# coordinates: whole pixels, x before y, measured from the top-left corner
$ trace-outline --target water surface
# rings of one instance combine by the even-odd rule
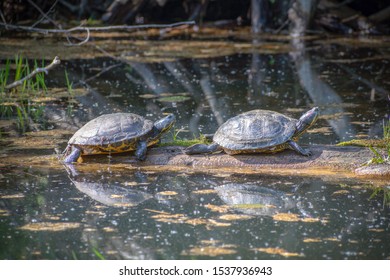
[[[84,57],[64,57],[61,65],[48,76],[48,92],[45,100],[38,124],[41,132],[19,133],[16,114],[2,114],[0,160],[0,259],[7,259],[261,259],[389,259],[389,183],[376,180],[358,180],[353,178],[280,176],[259,174],[245,175],[217,172],[136,172],[132,169],[111,168],[108,164],[88,169],[77,166],[72,170],[61,166],[52,155],[57,150],[63,150],[71,134],[89,120],[103,113],[119,112],[134,112],[155,120],[167,113],[174,113],[177,117],[175,132],[183,138],[212,133],[227,119],[242,112],[259,108],[273,110],[298,118],[305,111],[315,106],[321,109],[320,120],[301,138],[302,145],[331,144],[354,138],[378,138],[383,136],[383,121],[389,119],[389,45],[387,39],[319,39],[306,42],[306,48],[289,42],[285,39],[258,41],[236,38],[236,40],[216,41],[201,39],[190,41],[156,41],[149,44],[145,41],[121,41],[107,48],[114,56]],[[66,91],[64,74],[65,68],[74,87],[72,94]],[[40,160],[42,167],[30,166],[32,160]],[[10,58],[9,54],[3,51],[1,59]],[[162,140],[172,141],[173,133]],[[1,105],[3,110],[8,106],[4,99]]]

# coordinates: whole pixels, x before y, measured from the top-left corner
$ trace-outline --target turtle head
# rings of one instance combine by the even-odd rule
[[[166,132],[172,127],[175,122],[176,119],[174,115],[173,114],[169,114],[169,115],[155,122],[154,125],[155,129],[161,134]]]
[[[296,132],[295,137],[299,137],[302,134],[315,123],[319,115],[319,111],[318,107],[314,107],[314,108],[308,111],[301,116],[296,125]]]

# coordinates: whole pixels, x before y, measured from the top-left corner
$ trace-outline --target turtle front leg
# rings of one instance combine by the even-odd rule
[[[287,143],[291,149],[292,149],[298,153],[305,156],[311,156],[312,154],[313,153],[309,150],[305,149],[301,147],[295,142],[291,140],[290,140],[288,141],[287,142]]]
[[[80,149],[77,147],[74,146],[69,148],[73,150],[72,151],[63,161],[65,163],[69,164],[77,161],[81,154],[81,149]]]
[[[135,153],[136,158],[140,161],[144,161],[146,158],[147,146],[147,142],[145,141],[142,141],[138,142]]]

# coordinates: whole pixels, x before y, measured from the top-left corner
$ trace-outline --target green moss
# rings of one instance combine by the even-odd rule
[[[390,164],[390,121],[383,121],[383,139],[355,139],[348,141],[338,143],[337,146],[353,146],[368,147],[373,154],[373,158],[364,165],[377,164]]]
[[[178,132],[179,134],[180,130],[174,132],[173,139],[172,141],[159,144],[159,146],[163,147],[166,146],[178,146],[187,147],[196,144],[209,144],[211,143],[209,139],[207,139],[204,135],[200,135],[198,138],[190,139],[182,139],[178,137]]]
[[[367,147],[371,147],[386,148],[389,144],[390,146],[390,137],[389,139],[383,138],[385,139],[355,139],[348,141],[341,142],[336,145],[339,146],[352,146]]]

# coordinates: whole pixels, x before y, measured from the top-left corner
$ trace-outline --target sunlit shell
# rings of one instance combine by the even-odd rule
[[[125,140],[129,140],[137,137],[141,137],[150,132],[153,126],[153,122],[135,114],[129,113],[115,113],[113,114],[105,114],[90,121],[77,131],[68,142],[69,144],[90,145],[105,145],[115,143],[119,143]]]
[[[223,147],[232,150],[241,150],[262,149],[278,145],[284,143],[292,137],[296,130],[296,120],[276,112],[264,110],[254,110],[239,115],[230,119],[220,126],[214,136],[213,140]]]

